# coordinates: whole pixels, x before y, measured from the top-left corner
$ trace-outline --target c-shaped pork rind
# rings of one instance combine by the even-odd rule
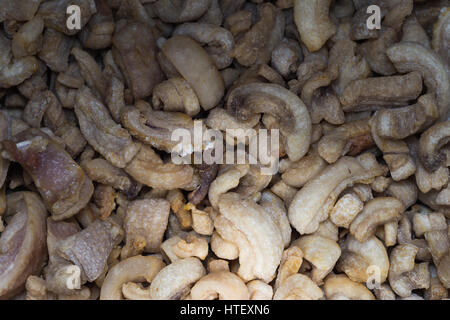
[[[263,207],[259,206],[251,200],[247,199],[242,199],[237,193],[227,193],[220,197],[219,205],[220,215],[216,217],[214,223],[217,231],[221,237],[239,247],[239,259],[240,265],[237,273],[243,280],[248,281],[255,279],[260,279],[268,283],[275,277],[275,273],[277,268],[280,263],[284,245],[282,236],[279,228]]]

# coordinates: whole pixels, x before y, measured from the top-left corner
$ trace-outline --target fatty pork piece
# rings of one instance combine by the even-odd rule
[[[68,35],[73,35],[79,32],[80,29],[76,28],[68,28],[67,19],[68,17],[66,13],[68,6],[73,5],[77,5],[80,10],[80,26],[82,30],[90,19],[93,14],[97,11],[94,0],[51,0],[49,1],[41,1],[43,2],[39,7],[37,14],[39,16],[43,19],[47,28],[52,28]],[[21,2],[21,0],[15,2]]]
[[[114,60],[124,75],[126,82],[132,93],[135,99],[139,99],[147,97],[152,93],[154,86],[163,80],[163,76],[159,64],[156,59],[156,46],[155,39],[150,28],[145,23],[134,21],[132,22],[128,21],[125,25],[120,28],[116,28],[112,41],[113,45],[112,50]]]
[[[126,172],[121,169],[115,167],[104,159],[100,158],[96,158],[94,159],[88,160],[81,163],[81,165],[88,176],[94,181],[102,184],[111,186],[115,189],[122,191],[130,200],[136,197],[140,191],[142,187],[142,185],[131,178]]]
[[[78,92],[74,109],[80,125],[81,132],[92,147],[113,165],[119,168],[124,168],[133,158],[139,150],[139,146],[133,142],[131,137],[127,130],[123,128],[113,120],[108,110],[96,96],[92,92],[89,88],[83,87]]]
[[[194,174],[193,168],[189,165],[179,165],[171,163],[163,163],[163,161],[150,146],[143,145],[135,158],[130,163],[125,170],[129,175],[137,181],[143,184],[156,189],[171,190],[188,186],[192,182]]]
[[[61,220],[66,219],[74,215],[87,205],[93,193],[94,189],[93,184],[81,168],[64,149],[48,135],[39,129],[31,128],[19,133],[10,140],[3,141],[3,146],[14,161],[18,162],[32,178],[47,207],[51,213],[54,220]]]
[[[0,13],[0,22],[7,20],[27,21],[33,18],[39,6],[42,1],[40,0],[2,0],[0,3],[1,8]]]
[[[112,250],[123,238],[123,230],[111,218],[104,221],[96,220],[83,230],[61,241],[56,250],[61,257],[72,262],[76,265],[80,267],[82,272],[90,282],[95,281],[103,272],[107,264],[107,260]]]
[[[124,222],[124,226],[126,234],[126,244],[122,252],[122,258],[133,256],[142,253],[142,251],[153,253],[158,252],[163,239],[164,233],[167,227],[170,210],[170,203],[164,199],[143,199],[141,200],[135,200],[128,205],[127,212]]]
[[[80,228],[76,222],[70,222],[60,221],[56,222],[49,218],[47,220],[47,245],[49,257],[49,264],[44,268],[43,273],[46,281],[45,284],[47,289],[55,293],[69,295],[74,294],[76,289],[80,289],[81,285],[86,282],[86,276],[81,273],[81,269],[77,266],[58,255],[57,250],[60,243],[65,239],[75,234],[80,231]],[[68,285],[73,283],[73,289]]]
[[[30,192],[18,192],[7,195],[7,210],[4,217],[11,218],[0,238],[0,299],[8,299],[23,290],[27,278],[31,275],[39,275],[42,268],[47,257],[46,244],[45,240],[46,228],[45,220],[47,215],[45,207],[40,198],[37,194]]]

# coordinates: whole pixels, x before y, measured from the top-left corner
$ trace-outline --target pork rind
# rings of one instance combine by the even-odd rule
[[[390,28],[383,28],[378,38],[364,42],[358,47],[358,51],[362,54],[367,61],[370,66],[370,69],[382,75],[388,76],[393,75],[396,71],[394,66],[387,56],[385,52],[386,49],[395,43],[398,37],[397,33],[394,29]]]
[[[348,111],[357,109],[360,110],[382,106],[398,106],[405,105],[409,101],[417,98],[422,91],[422,78],[419,72],[412,72],[402,76],[377,77],[357,80],[350,83],[345,89],[340,99],[343,106],[344,111]]]
[[[176,152],[181,150],[174,149],[179,143],[178,139],[172,139],[173,132],[177,129],[182,128],[192,131],[194,126],[194,122],[192,118],[186,114],[179,112],[169,112],[158,110],[152,110],[151,106],[142,100],[136,103],[137,108],[131,107],[127,108],[121,113],[121,117],[123,125],[130,133],[135,138],[158,149],[163,150],[169,153],[173,151]]]
[[[95,49],[103,49],[108,47],[111,45],[112,37],[114,30],[115,23],[111,8],[110,8],[105,0],[95,0],[96,9],[96,13],[92,17],[86,26],[81,33],[81,39],[84,46],[88,48]]]
[[[178,236],[174,236],[168,239],[163,243],[161,245],[161,250],[172,262],[177,260],[186,258],[191,257],[196,257],[201,260],[205,260],[205,259],[208,254],[209,246],[208,242],[206,238],[200,236],[194,232],[191,232],[185,235],[181,234]]]
[[[282,180],[288,185],[292,187],[299,188],[303,186],[311,179],[323,170],[326,166],[326,162],[318,153],[313,151],[309,153],[304,157],[297,162],[293,162],[289,164],[288,168],[282,172]],[[281,168],[281,162],[280,164],[280,170]]]
[[[278,85],[272,84],[265,84],[253,83],[237,87],[232,91],[228,97],[227,104],[228,111],[232,114],[236,114],[239,120],[248,120],[251,115],[257,113],[263,113],[271,115],[276,118],[280,122],[279,129],[284,138],[286,147],[286,151],[291,161],[296,161],[305,155],[310,144],[311,130],[311,121],[305,105],[301,100],[292,93]]]
[[[154,300],[177,300],[185,298],[190,292],[191,286],[204,276],[206,271],[199,259],[192,257],[189,258],[181,259],[174,262],[162,269],[153,280],[150,286],[150,297]]]
[[[342,196],[336,203],[333,208],[330,212],[330,220],[336,225],[340,227],[348,228],[356,216],[360,213],[363,208],[364,204],[358,196],[354,193],[349,193]]]
[[[275,291],[274,295],[273,300],[320,300],[323,296],[323,292],[311,279],[306,276],[302,274],[294,274],[287,278],[282,285]]]
[[[249,200],[240,198],[238,194],[232,193],[228,193],[221,196],[219,202],[220,215],[214,219],[214,225],[221,237],[239,247],[239,256],[240,266],[238,271],[238,275],[245,280],[261,279],[266,282],[270,282],[274,278],[276,269],[281,260],[281,256],[284,245],[280,231],[278,227],[263,208]]]
[[[6,59],[6,63],[1,65],[0,82],[0,88],[8,88],[19,85],[36,73],[38,69],[38,60],[33,56],[27,56],[22,58],[16,59],[11,59],[9,47],[6,54],[4,55]],[[7,42],[1,45],[9,46],[9,40],[5,38],[0,40],[1,41]],[[0,35],[0,39],[4,37],[3,35]]]
[[[45,284],[45,288],[56,294],[71,295],[76,293],[86,281],[86,276],[81,271],[80,267],[61,257],[58,253],[57,249],[61,241],[79,232],[80,228],[76,222],[54,221],[50,218],[47,218],[47,245],[49,256],[49,264],[44,268]]]
[[[331,130],[323,135],[319,141],[317,151],[321,157],[329,163],[334,163],[342,156],[348,154],[354,156],[359,154],[369,148],[374,144],[374,139],[370,131],[369,118],[357,119],[359,120],[350,121],[336,128],[331,129]]]
[[[287,211],[284,204],[282,200],[272,193],[268,191],[261,193],[261,200],[258,204],[261,206],[268,212],[280,230],[284,243],[284,247],[287,247],[291,241],[291,236],[292,230],[287,217]]]
[[[336,27],[330,19],[328,15],[329,13],[329,8],[331,1],[325,0],[310,1],[296,0],[294,3],[294,16],[297,27],[302,40],[308,48],[309,51],[313,52],[319,50],[330,37],[334,35],[336,31]]]
[[[382,242],[373,236],[366,241],[362,243],[349,234],[342,245],[342,254],[337,264],[337,270],[343,272],[352,280],[358,282],[367,282],[370,277],[376,272],[376,282],[382,284],[387,278],[390,264],[386,249]]]
[[[104,221],[96,220],[83,230],[61,241],[57,249],[58,254],[67,260],[71,261],[82,269],[88,281],[94,281],[102,274],[107,263],[107,260],[114,246],[122,240],[123,236],[123,230],[113,220],[109,219]]]
[[[14,160],[20,163],[33,179],[43,199],[55,220],[61,220],[72,216],[79,212],[88,202],[93,193],[94,188],[92,183],[83,170],[60,145],[44,132],[38,129],[28,129],[15,136],[13,140],[7,140],[3,142],[5,148],[11,155]]]
[[[384,109],[377,112],[375,118],[374,123],[375,129],[382,138],[391,139],[403,139],[412,135],[424,129],[434,122],[439,118],[439,110],[433,94],[427,94],[419,97],[417,103],[405,107],[392,109]]]
[[[162,81],[162,73],[156,59],[156,46],[154,37],[150,29],[144,23],[135,21],[133,22],[129,21],[121,28],[117,28],[112,40],[113,46],[112,51],[115,63],[118,65],[135,99],[139,99],[149,96],[152,92],[155,85]]]
[[[68,6],[72,4],[76,4],[80,9],[80,27],[83,28],[87,23],[91,17],[96,11],[96,6],[94,1],[90,0],[78,0],[74,1],[70,0],[52,0],[50,1],[46,1],[41,4],[37,13],[44,21],[46,27],[51,28],[64,33],[68,35],[73,35],[79,32],[80,29],[75,28],[71,29],[68,28],[66,12]]]
[[[190,116],[193,116],[200,112],[200,107],[198,99],[195,93],[189,84],[182,77],[175,77],[161,83],[156,86],[152,98],[154,107],[157,108],[163,107],[165,111],[183,111]]]
[[[259,7],[259,15],[260,19],[238,40],[231,54],[241,65],[248,66],[255,64],[267,63],[270,60],[272,51],[282,39],[284,26],[284,19],[279,9],[270,3],[265,3]]]
[[[433,48],[442,58],[445,63],[446,61],[446,67],[448,71],[450,60],[449,49],[450,43],[450,39],[448,34],[448,30],[450,21],[450,8],[445,6],[441,11],[437,21],[434,26],[433,31],[432,44]]]
[[[42,1],[40,0],[33,0],[17,1],[9,0],[2,3],[3,7],[0,14],[0,21],[10,20],[25,21],[31,20],[35,14],[39,6]]]
[[[395,247],[391,254],[389,276],[389,283],[394,292],[401,297],[410,297],[413,289],[427,289],[430,285],[430,274],[428,270],[428,263],[415,264],[414,259],[417,252],[418,248],[411,244],[403,244]]]
[[[429,49],[417,43],[409,42],[401,42],[390,47],[386,52],[389,58],[393,63],[397,71],[404,73],[407,72],[416,71],[420,72],[424,80],[424,82],[428,90],[436,94],[437,103],[440,111],[440,118],[445,119],[449,108],[450,94],[448,89],[449,85],[449,77],[443,62],[437,54]]]
[[[153,8],[156,15],[162,20],[169,23],[178,23],[188,21],[195,20],[201,17],[207,11],[211,4],[211,0],[205,0],[197,1],[193,0],[183,1],[172,1],[164,0],[162,1],[158,1]]]
[[[31,20],[25,23],[14,35],[12,42],[12,52],[15,58],[19,58],[30,55],[34,55],[39,52],[42,46],[42,34],[44,27],[44,21],[40,17],[36,17]]]
[[[193,181],[194,169],[189,165],[178,165],[171,163],[165,164],[150,146],[142,146],[140,150],[136,156],[124,170],[137,181],[151,187],[159,189],[169,190],[188,186]]]
[[[311,279],[316,283],[320,285],[322,281],[334,267],[341,254],[341,250],[338,244],[332,240],[321,236],[313,235],[310,235],[301,237],[293,243],[301,249],[304,255],[304,259],[311,263],[313,265],[313,269],[311,273]]]
[[[176,28],[173,33],[175,35],[187,35],[199,42],[207,45],[206,49],[211,56],[219,70],[227,67],[231,64],[232,60],[230,53],[234,46],[234,40],[232,34],[227,30],[221,27],[212,24],[202,23],[185,23]]]
[[[167,227],[170,210],[170,203],[164,199],[143,199],[141,200],[136,200],[128,204],[126,216],[124,220],[124,226],[126,242],[121,255],[124,257],[132,256],[140,253],[143,251],[151,253],[158,252],[163,239],[164,232]]]
[[[8,209],[5,216],[12,216],[7,226],[0,236],[0,246],[1,250],[0,259],[0,298],[7,299],[22,291],[29,275],[40,273],[42,267],[47,256],[45,238],[46,229],[45,220],[47,213],[44,205],[37,194],[30,192],[20,192],[9,194],[7,199]]]
[[[103,74],[102,75],[101,67],[89,53],[77,47],[72,47],[71,53],[75,59],[80,69],[80,72],[87,86],[92,90],[97,92],[101,96],[105,96],[106,84],[106,80]]]
[[[330,165],[298,191],[291,203],[289,207],[289,219],[291,223],[300,234],[311,233],[317,230],[319,223],[327,219],[328,215],[339,195],[348,185],[359,182],[365,183],[370,183],[370,180],[382,172],[370,171],[366,170],[362,164],[355,158],[349,157],[343,157],[334,164]]]
[[[162,51],[164,55],[189,84],[194,90],[203,109],[208,110],[213,108],[217,104],[224,94],[224,84],[223,79],[217,69],[211,57],[196,41],[187,36],[179,35],[175,35],[165,42],[162,47]]]
[[[135,181],[124,171],[116,167],[111,164],[106,160],[102,158],[94,158],[96,159],[87,160],[82,162],[81,165],[84,170],[89,178],[93,181],[98,182],[102,184],[110,186],[117,190],[121,191],[130,198],[134,198],[140,190],[140,184]]]
[[[352,222],[349,229],[350,233],[360,242],[364,242],[369,238],[374,235],[375,231],[378,226],[384,225],[390,222],[396,222],[400,219],[404,209],[403,203],[398,199],[391,197],[378,197],[371,200],[365,204],[363,209]]]
[[[165,265],[161,259],[155,256],[142,256],[139,255],[123,260],[111,268],[108,272],[101,288],[100,296],[100,300],[119,300],[123,299],[122,289],[123,285],[136,282],[142,282],[146,281],[151,283],[154,278]],[[147,299],[151,299],[148,290],[145,295]]]
[[[211,300],[218,296],[220,300],[249,300],[249,291],[242,279],[233,273],[226,271],[219,271],[221,272],[210,273],[199,280],[191,289],[191,298],[195,300]]]
[[[116,167],[123,168],[130,162],[139,150],[138,145],[133,142],[129,133],[114,121],[111,117],[106,107],[94,95],[87,87],[84,87],[78,92],[74,109],[80,124],[81,131],[89,143],[95,150],[101,154]]]
[[[43,60],[48,66],[52,70],[56,72],[63,72],[67,70],[68,66],[69,57],[74,41],[73,39],[58,31],[54,29],[50,28],[46,28],[44,32],[43,39],[43,44],[42,48],[39,53],[39,58]]]
[[[325,280],[324,288],[325,294],[328,300],[375,300],[374,295],[363,285],[359,283],[352,281],[344,275],[331,275]]]

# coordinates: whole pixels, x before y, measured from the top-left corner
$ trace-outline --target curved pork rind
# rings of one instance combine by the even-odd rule
[[[32,274],[39,274],[47,256],[45,239],[46,227],[45,221],[47,213],[44,205],[38,196],[31,192],[19,192],[10,194],[7,199],[8,209],[6,216],[14,215],[1,235],[0,240],[0,299],[6,299],[10,298],[24,289],[26,279]]]
[[[311,233],[315,232],[319,226],[319,223],[327,219],[330,211],[334,205],[340,193],[348,186],[358,182],[367,183],[371,183],[373,178],[382,174],[373,170],[367,170],[356,158],[348,157],[342,157],[335,163],[326,168],[297,192],[289,207],[289,219],[292,225],[300,234]]]
[[[138,145],[133,142],[129,133],[118,124],[113,121],[106,107],[93,94],[87,87],[83,87],[78,92],[74,109],[80,124],[81,131],[90,145],[116,167],[123,168],[130,162],[137,153],[139,149]]]
[[[232,193],[228,193],[221,196],[219,202],[220,215],[214,219],[215,227],[219,234],[226,240],[236,244],[239,248],[239,256],[240,266],[238,271],[238,275],[245,280],[261,279],[266,282],[270,282],[275,276],[276,269],[281,260],[281,257],[284,245],[281,233],[278,227],[263,208],[250,200],[242,199],[238,194]]]
[[[93,194],[94,188],[92,183],[83,170],[61,146],[55,142],[52,138],[42,131],[38,129],[28,129],[15,136],[13,140],[9,140],[3,141],[4,147],[12,156],[15,161],[19,162],[32,178],[45,203],[55,220],[60,220],[68,218],[79,212],[88,202]]]

